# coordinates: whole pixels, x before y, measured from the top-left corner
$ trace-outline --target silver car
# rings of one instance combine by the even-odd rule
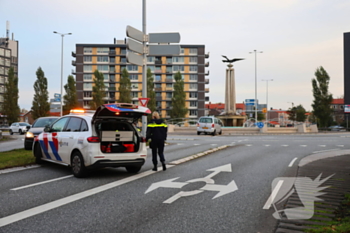
[[[23,134],[29,130],[31,126],[31,125],[25,122],[14,122],[16,123],[12,123],[9,129],[10,136],[11,134],[12,136],[14,132],[15,133]]]
[[[218,133],[219,134],[221,135],[222,133],[222,128],[221,130],[222,123],[219,119],[212,116],[207,116],[203,117],[200,117],[197,123],[197,135],[200,135],[200,133],[208,134],[212,134],[213,136]]]

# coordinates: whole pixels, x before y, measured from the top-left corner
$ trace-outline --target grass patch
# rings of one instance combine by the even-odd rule
[[[15,150],[3,152],[0,152],[0,169],[8,168],[33,164],[35,163],[35,159],[33,155],[31,150],[19,149],[15,149]]]

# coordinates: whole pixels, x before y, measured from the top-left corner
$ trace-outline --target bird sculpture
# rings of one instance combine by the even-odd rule
[[[224,62],[232,63],[240,60],[244,60],[244,58],[238,58],[230,59],[226,56],[222,55],[222,57],[223,57],[227,60],[221,60]]]

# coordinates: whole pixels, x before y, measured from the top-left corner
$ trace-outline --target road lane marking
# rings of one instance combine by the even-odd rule
[[[253,146],[250,144],[246,144],[247,147]]]
[[[290,145],[280,145],[283,147],[288,147]]]
[[[344,145],[336,145],[339,147],[344,147]]]
[[[326,145],[317,145],[320,147],[326,147]]]
[[[73,175],[68,175],[70,176],[66,176],[58,178],[45,181],[32,184],[28,185],[15,188],[11,189],[12,190],[14,191],[27,188],[43,184],[56,181],[68,178],[73,177]]]
[[[202,144],[194,144],[194,146],[197,146]]]
[[[318,153],[330,151],[338,150],[340,149],[331,149],[327,150],[324,150],[311,152],[314,153]]]
[[[307,147],[307,145],[299,145],[302,147]]]
[[[42,167],[39,165],[31,165],[29,166],[23,167],[7,168],[9,169],[0,170],[0,174],[10,173],[13,172],[25,170],[35,168]]]
[[[218,144],[211,144],[211,146],[216,146]]]
[[[155,173],[154,171],[150,170],[145,172],[125,178],[125,179],[120,180],[104,185],[79,193],[51,202],[17,213],[6,217],[0,218],[0,228],[7,225],[24,219],[59,207],[79,200],[96,194],[116,187],[133,181],[150,175]],[[167,165],[168,168],[175,166],[173,165]]]
[[[294,163],[297,159],[297,157],[295,157],[290,163],[288,166],[288,167],[292,167]]]
[[[283,180],[279,180],[273,191],[265,204],[263,208],[264,209],[269,209],[275,198],[284,181]]]
[[[265,145],[265,147],[269,147],[271,145]]]

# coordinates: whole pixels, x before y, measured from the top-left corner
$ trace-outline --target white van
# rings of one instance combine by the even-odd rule
[[[213,136],[218,133],[219,134],[221,135],[222,133],[222,128],[221,130],[222,123],[219,119],[213,116],[202,116],[204,117],[200,117],[197,123],[197,135],[200,135],[200,133],[208,134],[212,134]]]

